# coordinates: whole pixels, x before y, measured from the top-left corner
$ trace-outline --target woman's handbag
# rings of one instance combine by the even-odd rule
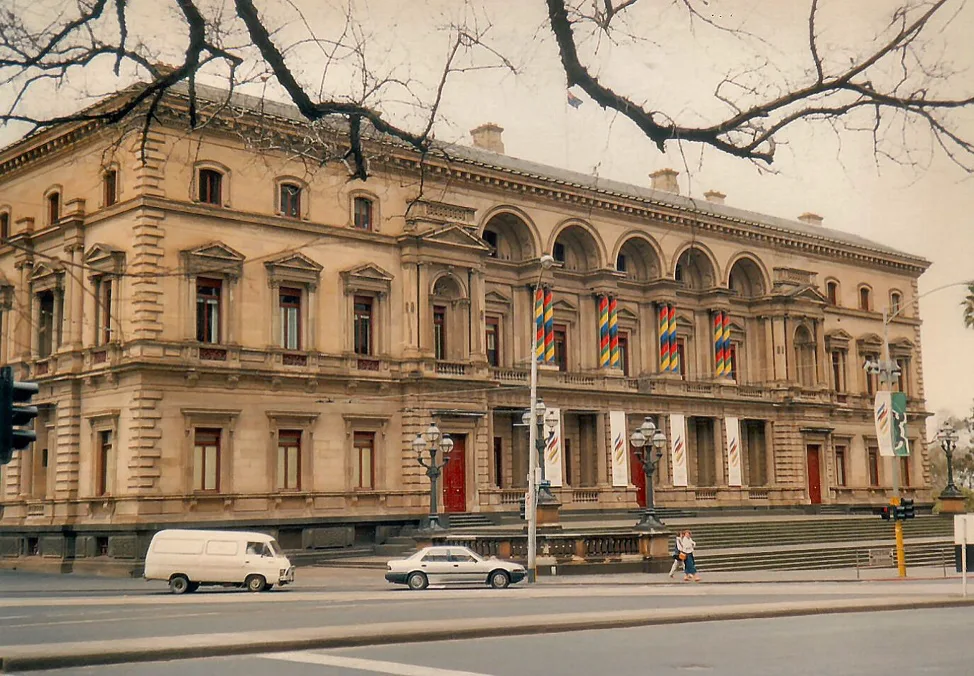
[[[680,561],[685,561],[687,557],[686,553],[682,552],[680,552],[678,557]]]

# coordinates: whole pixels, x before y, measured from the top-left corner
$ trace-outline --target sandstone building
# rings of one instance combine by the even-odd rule
[[[528,434],[519,423],[527,402],[539,255],[550,252],[558,263],[542,276],[548,354],[540,375],[540,395],[560,416],[555,464],[548,468],[565,511],[633,509],[643,498],[642,473],[621,442],[648,415],[683,449],[667,447],[658,471],[657,504],[668,507],[859,505],[885,503],[891,488],[891,460],[878,454],[872,412],[876,382],[860,366],[882,350],[883,308],[903,309],[888,326],[893,356],[901,366],[900,389],[909,395],[913,455],[901,463],[907,494],[930,499],[918,314],[909,303],[927,261],[829,228],[813,213],[787,221],[734,208],[715,190],[696,200],[679,194],[675,171],[657,171],[650,186],[627,185],[526,162],[505,155],[499,126],[486,124],[473,132],[474,147],[452,147],[425,158],[384,138],[367,142],[372,178],[358,182],[339,161],[320,162],[341,147],[340,132],[304,123],[293,109],[238,96],[197,131],[187,132],[188,97],[173,91],[148,135],[91,122],[64,125],[31,135],[0,153],[0,290],[3,361],[40,386],[37,443],[0,470],[0,554],[131,552],[125,534],[174,523],[253,525],[275,528],[285,545],[370,537],[376,525],[419,519],[428,507],[428,484],[411,442],[432,420],[456,442],[442,485],[447,512],[514,512],[524,492]],[[613,328],[608,352],[602,351],[603,305]]]

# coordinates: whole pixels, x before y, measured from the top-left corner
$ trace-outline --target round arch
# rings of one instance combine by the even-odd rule
[[[771,281],[767,269],[761,260],[749,253],[741,252],[732,257],[726,267],[726,276],[723,284],[729,289],[733,290],[737,289],[743,297],[756,297],[769,293],[771,288]],[[734,279],[739,276],[735,273],[742,275],[744,279]],[[735,286],[735,281],[741,282]]]
[[[496,233],[496,243],[490,242],[495,248],[495,258],[517,262],[534,259],[540,256],[541,246],[541,238],[537,227],[528,214],[521,209],[508,205],[501,205],[492,208],[486,212],[478,227],[478,235],[487,241],[484,233],[489,230]]]
[[[431,298],[441,298],[445,300],[459,300],[468,298],[468,294],[466,286],[461,279],[450,271],[442,271],[430,281],[429,294]]]
[[[663,253],[655,239],[643,232],[636,230],[632,230],[623,234],[616,242],[610,261],[615,263],[614,267],[618,271],[624,272],[629,276],[640,281],[649,281],[663,277],[665,268]],[[626,270],[619,269],[620,256],[625,256]]]
[[[597,231],[591,224],[580,219],[573,218],[561,222],[553,229],[547,244],[546,250],[554,255],[556,243],[561,239],[563,244],[574,246],[576,255],[583,260],[581,271],[589,271],[601,269],[606,266],[607,251],[604,243]],[[593,245],[586,248],[586,244]]]
[[[672,259],[672,264],[670,268],[671,279],[677,279],[677,272],[682,263],[686,262],[684,256],[691,260],[699,267],[702,261],[706,266],[698,272],[710,278],[698,280],[705,285],[716,286],[719,280],[723,278],[720,267],[712,251],[705,245],[697,241],[688,241],[676,250]],[[691,255],[694,253],[699,254],[698,256]]]

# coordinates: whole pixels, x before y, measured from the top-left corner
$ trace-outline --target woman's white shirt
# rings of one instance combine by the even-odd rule
[[[679,540],[679,551],[689,554],[693,553],[695,545],[695,541],[690,537],[684,537]]]

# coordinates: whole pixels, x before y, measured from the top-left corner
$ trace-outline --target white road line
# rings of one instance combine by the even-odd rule
[[[91,624],[119,622],[152,621],[216,615],[223,614],[219,612],[202,612],[198,613],[189,613],[165,615],[154,614],[150,616],[142,617],[123,617],[69,620],[23,623],[3,625],[0,629],[15,629],[33,627],[41,627],[61,625],[86,624]]]
[[[489,676],[489,674],[436,668],[392,662],[356,658],[309,652],[286,652],[284,653],[271,653],[258,655],[263,658],[324,666],[341,667],[396,676]]]

